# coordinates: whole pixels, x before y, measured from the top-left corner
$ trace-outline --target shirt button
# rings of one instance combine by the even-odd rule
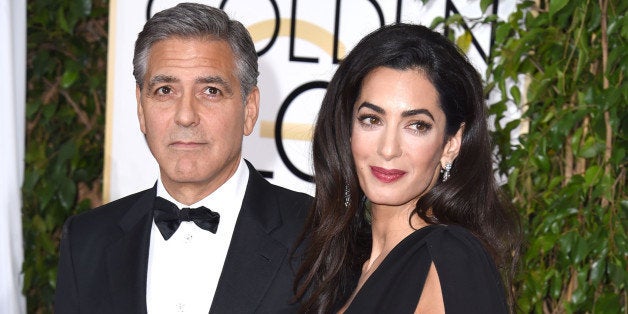
[[[182,303],[177,303],[176,306],[176,312],[181,313],[185,312],[185,305]]]
[[[188,233],[186,233],[184,237],[184,240],[186,244],[187,244],[191,243],[192,239],[192,234]]]

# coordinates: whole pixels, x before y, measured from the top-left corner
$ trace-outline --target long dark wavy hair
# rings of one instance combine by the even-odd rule
[[[371,245],[370,226],[364,204],[364,193],[359,186],[350,144],[353,116],[353,106],[359,95],[363,80],[374,68],[385,67],[399,70],[416,69],[425,74],[438,92],[441,108],[446,116],[446,141],[464,124],[461,147],[452,167],[450,178],[445,182],[440,181],[418,200],[414,213],[430,224],[455,224],[467,228],[482,241],[501,271],[505,284],[509,286],[519,248],[520,230],[519,221],[509,202],[503,198],[494,177],[492,146],[487,124],[487,113],[481,77],[458,47],[443,36],[423,26],[406,24],[395,24],[380,28],[363,38],[341,63],[328,86],[316,123],[313,139],[313,153],[315,190],[315,201],[309,215],[301,240],[307,247],[295,280],[295,294],[302,302],[301,311],[309,313],[328,313],[339,309],[347,300],[354,289],[363,264],[369,256]]]

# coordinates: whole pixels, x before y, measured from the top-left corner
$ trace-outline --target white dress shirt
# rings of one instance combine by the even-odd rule
[[[220,214],[220,220],[216,234],[199,228],[194,222],[182,222],[172,237],[166,241],[153,221],[150,238],[148,265],[146,298],[148,313],[208,313],[216,290],[239,212],[241,207],[249,176],[249,169],[242,158],[234,175],[215,191],[211,194],[197,203],[187,206],[180,203],[167,193],[160,178],[157,183],[157,195],[174,203],[180,208],[188,207],[192,208],[204,206]]]

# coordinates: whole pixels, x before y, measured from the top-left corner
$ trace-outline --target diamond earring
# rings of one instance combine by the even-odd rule
[[[441,169],[442,177],[442,181],[444,182],[448,180],[450,176],[450,171],[452,167],[452,164],[448,162],[447,164],[446,162],[444,169]]]

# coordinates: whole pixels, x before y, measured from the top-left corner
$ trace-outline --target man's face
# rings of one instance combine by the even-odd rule
[[[150,50],[143,87],[136,89],[140,127],[146,138],[149,148],[159,164],[162,182],[170,194],[182,203],[195,202],[208,195],[222,185],[235,171],[239,163],[243,136],[251,133],[257,118],[259,106],[259,91],[255,87],[243,105],[240,85],[235,70],[234,55],[229,45],[223,40],[170,38],[155,43]],[[193,200],[188,197],[194,195]]]

